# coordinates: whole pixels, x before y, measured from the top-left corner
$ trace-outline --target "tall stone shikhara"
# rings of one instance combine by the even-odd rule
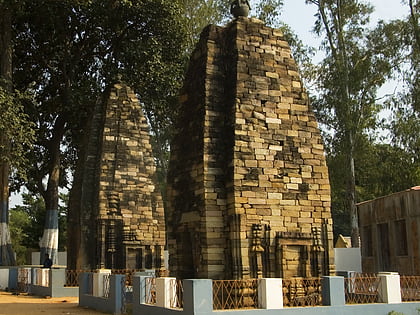
[[[264,26],[260,20],[239,17],[225,27],[209,26],[202,32],[200,41],[192,55],[184,86],[180,97],[181,107],[177,131],[171,146],[171,156],[168,177],[168,232],[169,264],[172,275],[183,278],[235,279],[261,277],[283,277],[328,275],[334,270],[332,244],[332,222],[330,210],[330,186],[321,135],[288,44],[280,31]]]
[[[150,142],[149,129],[138,99],[134,92],[125,83],[116,83],[105,91],[103,100],[97,103],[91,123],[83,165],[80,201],[80,218],[72,216],[73,224],[80,224],[80,232],[72,234],[73,243],[69,251],[68,264],[73,269],[113,268],[122,269],[160,269],[163,265],[163,252],[165,244],[165,228],[163,204],[159,188],[155,181],[156,168]]]

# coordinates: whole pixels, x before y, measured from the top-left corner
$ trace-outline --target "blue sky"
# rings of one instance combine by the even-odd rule
[[[305,0],[284,0],[284,7],[280,19],[291,27],[291,28],[305,44],[318,48],[320,43],[320,39],[316,35],[311,32],[315,20],[316,6],[312,4],[310,5],[305,4]],[[401,0],[366,0],[365,3],[371,3],[374,7],[374,11],[371,18],[372,27],[381,19],[386,21],[406,17],[409,13],[408,4],[403,4]],[[401,83],[396,81],[391,80],[384,85],[378,92],[378,98],[393,92],[396,89],[400,88]],[[315,62],[322,56],[322,52],[314,57]],[[389,112],[384,112],[383,117],[389,116]]]
[[[284,22],[290,26],[304,43],[315,47],[319,42],[315,35],[310,32],[312,28],[315,20],[314,15],[316,11],[316,5],[309,5],[305,4],[305,0],[284,0],[284,4],[283,11],[280,18]],[[378,19],[389,20],[403,17],[409,14],[408,5],[402,4],[400,0],[371,0],[363,2],[370,2],[375,7],[375,11],[373,14],[371,19],[374,24]]]

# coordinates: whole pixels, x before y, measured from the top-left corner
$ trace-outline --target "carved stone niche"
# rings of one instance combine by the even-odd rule
[[[312,262],[313,237],[311,233],[288,232],[277,232],[276,237],[276,276],[286,279],[296,277],[309,277],[313,276],[311,271],[314,270],[313,261]]]

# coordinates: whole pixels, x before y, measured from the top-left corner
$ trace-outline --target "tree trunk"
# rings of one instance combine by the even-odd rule
[[[11,244],[9,225],[9,206],[8,202],[9,194],[9,164],[6,158],[2,160],[0,156],[0,265],[14,265],[16,264]],[[11,12],[6,4],[0,4],[0,79],[2,80],[0,83],[0,87],[5,89],[11,92],[12,68],[12,53],[11,30]],[[0,136],[0,144],[5,146],[7,156],[7,149],[9,145],[9,141],[5,136]]]
[[[42,193],[45,201],[46,209],[46,217],[43,236],[40,242],[40,263],[42,264],[44,261],[45,254],[49,254],[53,264],[57,264],[58,240],[59,231],[58,227],[59,187],[60,172],[61,160],[61,153],[60,148],[61,140],[64,134],[65,128],[65,120],[62,115],[57,118],[54,127],[54,134],[49,146],[49,153],[51,157],[49,171],[49,177],[47,186],[47,190]]]
[[[93,263],[91,250],[94,243],[95,233],[87,233],[82,229],[87,229],[91,230],[96,228],[96,221],[92,222],[92,217],[90,212],[82,211],[87,209],[83,205],[83,190],[86,173],[89,171],[85,165],[93,158],[88,156],[89,140],[94,112],[89,112],[84,127],[84,133],[79,145],[77,162],[69,198],[68,212],[67,243],[67,268],[73,270],[91,269],[96,267]]]
[[[358,216],[356,204],[356,198],[355,194],[356,190],[355,179],[355,174],[354,157],[353,150],[354,146],[353,142],[353,138],[350,134],[349,145],[349,152],[348,161],[349,165],[348,176],[348,204],[350,212],[351,232],[351,241],[352,247],[356,248],[360,247],[359,228]]]

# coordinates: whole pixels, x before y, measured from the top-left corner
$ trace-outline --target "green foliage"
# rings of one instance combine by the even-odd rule
[[[313,105],[318,119],[327,130],[324,134],[332,191],[332,206],[333,216],[344,219],[350,218],[351,231],[353,244],[357,246],[358,238],[358,221],[355,203],[360,200],[360,179],[359,164],[365,164],[362,156],[368,146],[373,145],[375,132],[381,124],[378,114],[383,107],[381,103],[377,102],[376,96],[379,88],[391,74],[392,66],[389,60],[384,57],[384,49],[377,44],[368,27],[369,17],[373,10],[371,6],[356,0],[339,2],[331,0],[319,1],[307,0],[307,3],[315,4],[318,9],[314,32],[322,37],[322,48],[326,54],[317,71],[318,77],[315,98]],[[337,225],[344,227],[348,222],[336,221]]]
[[[186,52],[188,56],[193,50],[199,38],[201,32],[208,24],[218,24],[227,18],[229,10],[229,1],[213,0],[208,1],[198,0],[179,0],[179,4],[181,11],[181,15],[186,18],[182,20],[186,34]]]
[[[318,34],[325,35],[322,46],[326,54],[318,73],[319,85],[315,90],[317,96],[313,104],[318,118],[327,131],[324,135],[332,190],[332,208],[336,234],[347,234],[349,230],[349,204],[346,200],[351,199],[351,167],[348,157],[352,155],[354,163],[354,202],[363,201],[410,188],[420,182],[419,171],[420,120],[415,104],[418,61],[417,37],[418,19],[419,1],[410,1],[411,16],[406,20],[397,20],[388,22],[380,21],[375,29],[371,30],[367,27],[371,7],[356,1],[341,2],[339,6],[333,1],[311,1],[306,2],[318,5],[318,19],[313,30]],[[404,90],[394,94],[384,101],[377,99],[377,89],[390,78],[396,78],[405,81]],[[378,113],[385,108],[392,109],[391,123],[387,124],[378,119]],[[380,128],[386,128],[386,136],[378,137]],[[391,139],[390,143],[384,142],[384,138]]]
[[[23,166],[27,164],[27,158],[25,154],[26,150],[31,147],[34,137],[33,129],[34,125],[29,119],[28,115],[24,113],[22,102],[24,96],[17,91],[10,93],[0,85],[0,132],[1,136],[0,147],[0,163],[7,162],[17,171],[24,175],[24,168]]]
[[[281,9],[285,1],[281,0],[262,0],[257,2],[255,10],[256,12],[257,18],[263,21],[268,25],[274,27],[279,25],[280,23],[280,19]]]
[[[17,265],[22,265],[27,264],[26,258],[27,248],[25,245],[26,241],[29,237],[28,233],[29,233],[28,229],[31,225],[30,219],[28,215],[23,211],[17,208],[12,210],[14,211],[9,211],[10,215],[9,227],[11,236],[12,244],[14,250],[16,254],[16,261]]]
[[[39,250],[39,242],[43,233],[46,213],[44,200],[38,196],[33,196],[29,194],[23,194],[23,205],[10,209],[10,219],[9,223],[12,243],[17,256],[17,264],[26,264],[30,263],[27,259],[28,250],[37,251]],[[62,204],[59,211],[59,250],[65,250],[66,240],[67,222],[66,218],[67,212],[67,195],[61,195]]]
[[[165,175],[165,161],[161,161],[169,145],[172,120],[177,111],[177,92],[182,82],[182,75],[186,59],[185,46],[184,24],[186,20],[176,2],[164,0],[132,1],[82,1],[68,0],[59,2],[43,0],[25,2],[22,10],[15,20],[15,64],[14,79],[17,86],[33,95],[35,102],[28,105],[27,111],[33,121],[37,122],[37,141],[34,149],[30,151],[32,163],[30,182],[26,185],[30,191],[43,193],[45,188],[42,182],[45,178],[51,179],[52,172],[57,169],[56,164],[60,165],[60,178],[57,185],[70,187],[69,178],[66,178],[65,170],[74,170],[76,161],[83,149],[83,140],[86,133],[87,123],[94,107],[105,86],[115,82],[119,77],[126,82],[138,93],[153,133],[156,145],[154,147],[159,167]],[[47,190],[57,190],[48,184]]]

